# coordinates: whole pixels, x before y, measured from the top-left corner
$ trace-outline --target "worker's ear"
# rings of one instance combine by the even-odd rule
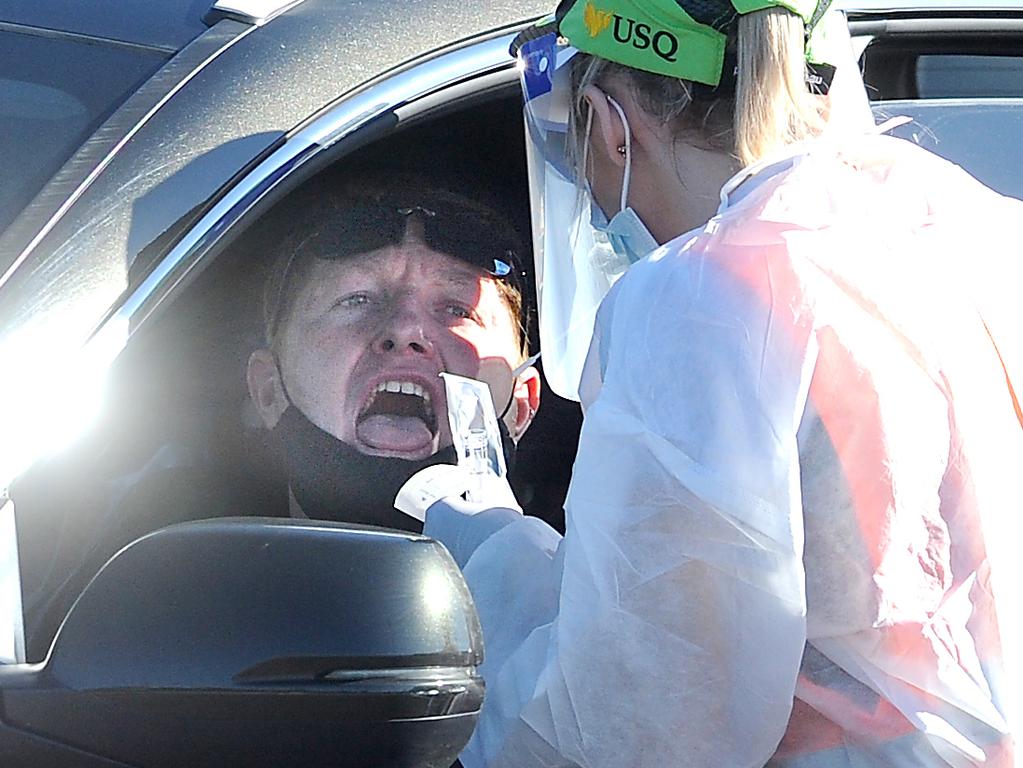
[[[513,396],[513,403],[505,417],[505,423],[513,440],[517,442],[527,430],[538,410],[540,402],[540,376],[535,367],[530,366],[520,373],[514,382]]]
[[[625,126],[618,112],[610,103],[610,96],[598,86],[590,84],[583,88],[582,95],[592,110],[593,122],[590,133],[591,151],[599,152],[604,159],[620,167],[625,166],[625,155],[618,150],[625,145]]]
[[[289,404],[280,378],[280,373],[275,355],[269,349],[257,349],[250,356],[247,369],[247,380],[250,397],[255,405],[261,419],[268,429],[272,430]]]

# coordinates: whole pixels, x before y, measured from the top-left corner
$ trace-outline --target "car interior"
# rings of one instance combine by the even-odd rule
[[[267,245],[285,221],[292,187],[281,187],[224,238],[172,296],[138,328],[112,369],[106,409],[89,434],[78,444],[27,473],[11,491],[17,505],[29,661],[42,659],[71,603],[101,566],[118,550],[140,536],[174,522],[222,516],[287,514],[286,482],[249,401],[244,374],[248,355],[262,343],[261,301],[268,268]],[[371,169],[398,169],[426,175],[472,194],[505,214],[521,235],[528,270],[531,238],[520,91],[512,70],[452,88],[404,109],[384,128],[340,142],[313,171],[317,184]],[[526,512],[564,530],[563,505],[582,417],[578,405],[558,397],[544,385],[539,414],[518,448],[511,479]],[[933,72],[944,72],[945,84],[970,81],[970,56],[998,54],[1001,48],[963,49],[957,36],[958,65],[936,64],[927,58],[950,44],[925,35],[871,42],[864,73],[873,98],[904,98],[943,93]],[[1015,52],[980,90],[1009,87],[1014,97],[1023,95],[1022,59]],[[534,295],[530,318],[531,352],[538,351]],[[140,257],[137,268],[141,279],[149,262]]]

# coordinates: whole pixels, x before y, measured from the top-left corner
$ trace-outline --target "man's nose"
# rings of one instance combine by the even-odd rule
[[[427,320],[415,308],[399,307],[383,326],[375,344],[377,351],[404,353],[432,356],[435,350],[434,344],[429,333]]]

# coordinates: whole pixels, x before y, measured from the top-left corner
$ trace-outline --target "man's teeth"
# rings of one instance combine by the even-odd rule
[[[424,399],[426,402],[430,402],[431,398],[429,392],[423,389],[423,387],[413,382],[393,380],[379,383],[374,392],[382,392],[399,393],[409,395],[414,395]]]

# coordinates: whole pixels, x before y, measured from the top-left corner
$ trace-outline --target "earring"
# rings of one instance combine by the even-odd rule
[[[625,146],[626,145],[621,145],[617,147],[617,152],[621,155],[626,155],[627,150]]]

